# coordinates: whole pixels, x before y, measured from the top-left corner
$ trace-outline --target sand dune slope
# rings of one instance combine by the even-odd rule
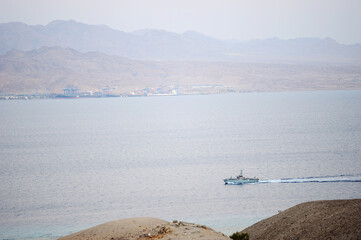
[[[59,239],[60,240],[128,240],[138,240],[155,239],[178,240],[199,239],[216,240],[229,239],[229,237],[221,233],[215,231],[205,226],[182,222],[174,221],[171,223],[160,219],[152,218],[132,218],[128,219],[123,219],[106,223],[81,231]]]

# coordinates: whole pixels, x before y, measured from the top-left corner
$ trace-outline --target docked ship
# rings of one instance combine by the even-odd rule
[[[234,178],[230,177],[229,179],[224,179],[225,184],[240,185],[250,183],[255,183],[259,181],[259,178],[248,178],[244,177],[241,169],[240,175]]]

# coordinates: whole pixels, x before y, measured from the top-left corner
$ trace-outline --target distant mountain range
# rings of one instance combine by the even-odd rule
[[[114,89],[119,93],[128,93],[133,90],[145,88],[156,88],[160,86],[178,86],[192,89],[194,85],[213,86],[223,86],[238,91],[274,91],[340,89],[361,89],[361,68],[357,65],[293,64],[221,62],[189,61],[145,61],[133,60],[113,55],[109,55],[98,52],[91,52],[83,53],[73,49],[58,47],[43,47],[28,51],[11,50],[4,55],[0,56],[0,93],[31,93],[40,92],[47,93],[54,92],[61,93],[66,86],[75,86],[82,91],[95,91],[107,87]]]
[[[12,50],[29,51],[45,46],[50,47],[57,46],[65,48],[71,48],[84,53],[94,51],[136,60],[174,60],[246,62],[303,63],[327,62],[334,63],[361,63],[361,44],[349,45],[340,44],[329,38],[322,39],[314,38],[302,38],[286,40],[281,40],[276,38],[261,40],[253,40],[245,42],[235,41],[221,41],[193,31],[178,34],[161,30],[142,30],[129,33],[112,29],[104,25],[88,25],[71,20],[67,21],[56,20],[45,26],[39,25],[32,26],[17,22],[0,24],[0,55]]]
[[[73,86],[85,91],[89,90],[96,91],[105,87],[110,87],[120,93],[128,93],[133,90],[147,88],[156,88],[160,86],[178,86],[192,90],[193,85],[214,86],[218,92],[220,86],[237,91],[275,91],[333,89],[361,89],[361,45],[342,45],[331,39],[303,38],[287,40],[274,39],[243,41],[222,41],[191,31],[180,34],[159,30],[146,29],[128,33],[112,29],[104,25],[97,26],[71,21],[54,21],[45,26],[38,25],[32,26],[17,22],[0,24],[0,93],[62,92],[66,86]]]

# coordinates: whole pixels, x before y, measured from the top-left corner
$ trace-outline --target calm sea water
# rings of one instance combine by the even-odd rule
[[[361,91],[324,91],[320,92],[276,93],[257,93],[222,95],[164,97],[15,101],[0,101],[0,239],[54,238],[105,222],[122,218],[142,216],[152,216],[170,221],[174,219],[203,224],[228,234],[246,227],[260,220],[299,203],[312,200],[361,198]],[[261,178],[262,183],[239,186],[224,185],[222,179],[237,175],[242,168],[246,176]]]

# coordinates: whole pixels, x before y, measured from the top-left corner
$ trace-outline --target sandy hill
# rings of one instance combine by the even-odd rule
[[[129,240],[164,239],[182,240],[195,239],[217,240],[228,239],[228,237],[221,233],[216,232],[206,226],[182,222],[174,221],[171,223],[160,219],[152,218],[132,218],[128,219],[123,219],[102,224],[70,235],[59,239],[60,240],[86,240],[90,239],[95,240]]]
[[[342,200],[320,201],[308,202],[297,205],[267,219],[261,221],[241,231],[249,233],[251,240],[255,240],[260,239],[265,240],[270,239],[274,240],[281,239],[295,240],[308,239],[361,239],[361,199],[356,199],[352,200]]]
[[[218,85],[230,87],[237,91],[277,91],[310,90],[353,89],[361,89],[361,70],[360,65],[314,65],[292,64],[248,63],[214,62],[180,61],[138,61],[98,52],[82,53],[73,49],[57,47],[44,47],[26,52],[13,50],[4,55],[0,56],[0,93],[29,93],[40,92],[44,93],[55,92],[60,93],[69,85],[75,86],[83,91],[95,91],[107,87],[118,89],[120,93],[138,89],[166,86]]]

